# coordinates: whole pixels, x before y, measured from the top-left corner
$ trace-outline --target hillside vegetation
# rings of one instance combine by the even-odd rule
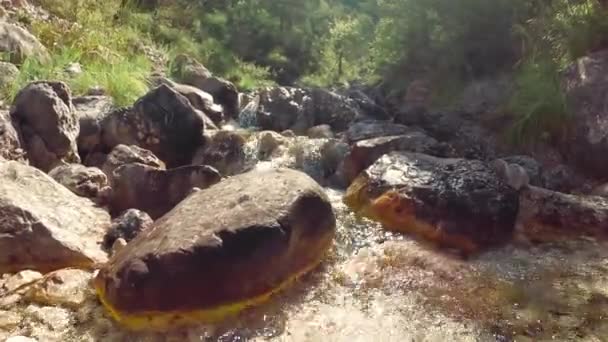
[[[34,79],[51,78],[66,80],[76,94],[97,85],[103,87],[120,104],[129,104],[147,90],[146,77],[153,71],[171,71],[173,58],[181,53],[193,56],[214,72],[234,82],[242,91],[269,84],[322,86],[347,85],[355,81],[373,84],[382,82],[389,94],[401,95],[411,80],[423,78],[431,82],[435,103],[447,103],[471,80],[490,77],[506,73],[514,75],[516,90],[509,99],[505,99],[504,109],[517,117],[513,133],[520,140],[541,130],[559,131],[567,115],[559,88],[559,72],[575,59],[589,52],[608,46],[608,23],[604,1],[592,0],[339,0],[196,0],[135,0],[36,0],[37,4],[52,14],[52,18],[37,18],[24,13],[18,17],[51,52],[50,63],[41,63],[34,59],[24,60],[18,81],[4,91],[4,98],[9,99],[26,83]],[[66,67],[74,62],[82,64],[82,73],[72,76],[65,72]]]

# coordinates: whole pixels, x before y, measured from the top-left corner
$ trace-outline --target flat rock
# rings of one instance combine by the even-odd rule
[[[40,81],[29,84],[16,95],[11,111],[12,118],[23,138],[24,147],[27,152],[30,164],[44,171],[48,172],[60,162],[71,163],[79,163],[80,159],[78,154],[76,141],[80,130],[78,118],[73,109],[70,90],[64,82],[52,82]]]
[[[131,329],[161,330],[187,324],[218,321],[247,307],[264,301],[271,294],[283,288],[293,279],[315,267],[321,260],[332,243],[335,229],[335,217],[331,205],[322,188],[304,173],[288,169],[254,171],[232,177],[208,189],[195,192],[169,213],[155,223],[153,228],[141,234],[114,256],[106,266],[100,270],[95,282],[99,296],[114,318]]]
[[[205,128],[205,119],[201,112],[195,109],[185,97],[167,85],[162,84],[138,100],[130,110],[112,112],[104,121],[103,125],[102,142],[107,149],[111,149],[120,144],[138,146],[148,150],[166,163],[168,167],[176,167],[189,164],[195,152],[204,142],[203,136]]]
[[[459,159],[445,159],[417,153],[393,152],[380,158],[357,178],[349,188],[344,201],[355,211],[381,222],[388,229],[412,234],[443,247],[454,248],[466,255],[509,241],[512,236],[519,207],[518,192],[502,181],[490,166],[480,161]]]
[[[139,163],[124,164],[114,171],[112,183],[113,192],[110,204],[112,213],[120,213],[128,209],[138,209],[144,211],[154,219],[159,218],[170,210],[187,196],[193,188],[206,188],[221,181],[221,176],[218,171],[211,167],[204,165],[192,165],[166,170],[162,170]]]
[[[67,188],[78,196],[85,197],[93,199],[97,197],[104,188],[108,186],[108,181],[107,177],[100,169],[92,167],[87,167],[80,164],[64,164],[53,169],[49,172],[49,176]]]
[[[77,196],[45,174],[31,167],[12,161],[0,163],[0,273],[13,272],[28,269],[45,272],[68,267],[89,267],[106,260],[106,254],[102,251],[100,246],[105,230],[110,225],[110,217],[104,210],[95,207],[91,201]]]
[[[85,301],[91,297],[92,293],[90,282],[93,276],[91,272],[77,269],[62,269],[45,275],[43,279],[39,281],[29,288],[24,297],[28,302],[49,306],[61,306],[76,309],[82,306]]]

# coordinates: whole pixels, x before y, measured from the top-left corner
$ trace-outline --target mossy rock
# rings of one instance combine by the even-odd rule
[[[330,203],[319,184],[304,174],[295,170],[281,169],[265,171],[253,171],[229,178],[207,189],[195,192],[159,220],[149,229],[139,235],[112,258],[96,277],[95,284],[99,297],[114,319],[133,330],[154,330],[159,331],[191,324],[216,322],[266,300],[273,294],[284,288],[299,276],[312,270],[322,259],[332,243],[335,232],[335,216]]]

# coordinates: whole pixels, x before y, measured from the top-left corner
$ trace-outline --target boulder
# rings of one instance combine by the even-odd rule
[[[307,136],[310,138],[315,139],[320,139],[325,138],[330,139],[335,137],[330,125],[324,124],[320,125],[309,128],[307,132]]]
[[[502,181],[490,166],[480,161],[460,159],[445,159],[417,153],[393,152],[382,157],[360,175],[350,186],[345,197],[346,204],[358,213],[381,222],[388,229],[412,234],[442,247],[454,248],[464,255],[468,255],[507,242],[512,236],[519,207],[518,192]]]
[[[107,258],[100,245],[106,229],[110,224],[110,216],[103,210],[95,207],[91,201],[77,196],[42,172],[34,168],[12,161],[0,163],[0,273],[15,272],[26,269],[30,269],[45,272],[68,267],[91,267]]]
[[[216,169],[224,176],[229,176],[244,172],[248,166],[244,149],[246,141],[240,134],[234,131],[218,131],[209,134],[207,143],[197,151],[191,163],[193,165],[209,165]]]
[[[236,119],[239,114],[239,94],[237,89],[234,84],[224,79],[216,77],[210,77],[190,85],[192,85],[212,95],[216,103],[220,104],[224,110],[225,117],[229,119]]]
[[[365,140],[358,141],[352,145],[342,164],[342,173],[349,184],[364,170],[375,162],[379,158],[387,153],[395,151],[416,152],[442,157],[450,157],[453,153],[448,145],[441,143],[421,132],[413,131],[403,135],[379,137]]]
[[[48,172],[50,177],[67,188],[78,196],[94,199],[99,195],[104,188],[108,186],[108,180],[105,174],[100,169],[92,167],[87,167],[80,164],[67,164],[61,165]]]
[[[532,186],[523,190],[520,195],[520,209],[517,234],[532,242],[552,242],[583,237],[593,237],[601,239],[608,239],[608,199],[595,196],[581,196],[562,193]]]
[[[394,122],[401,124],[419,127],[425,130],[431,136],[439,141],[446,142],[450,144],[454,149],[459,157],[470,159],[486,160],[486,161],[495,159],[501,150],[500,146],[494,134],[480,124],[476,118],[472,118],[469,114],[460,112],[430,112],[407,111],[403,112],[398,112]]]
[[[257,144],[258,160],[266,160],[270,158],[274,151],[276,151],[278,147],[285,144],[287,139],[282,135],[278,133],[271,131],[263,131],[258,134],[257,139]]]
[[[40,81],[31,83],[23,89],[16,96],[10,113],[22,136],[24,145],[31,165],[47,172],[61,162],[72,163],[79,163],[80,159],[77,152],[77,145],[76,141],[80,130],[78,118],[73,109],[70,90],[65,83]]]
[[[345,133],[345,141],[351,144],[355,143],[358,141],[387,136],[398,136],[421,130],[417,130],[404,125],[381,121],[360,121],[352,124]]]
[[[193,107],[201,111],[216,125],[221,124],[224,120],[223,107],[215,103],[212,95],[193,86],[174,82],[164,77],[160,77],[155,81],[159,84],[166,84],[188,99]]]
[[[139,235],[102,268],[95,280],[95,286],[101,300],[115,319],[130,329],[162,330],[202,322],[216,322],[247,307],[261,303],[302,275],[310,271],[322,260],[332,243],[335,231],[335,218],[331,205],[322,188],[306,175],[294,170],[280,169],[264,171],[254,171],[232,177],[208,189],[194,193],[161,219],[155,222],[152,228]]]
[[[345,92],[345,97],[346,96],[353,100],[360,109],[364,115],[373,119],[380,120],[386,120],[391,119],[390,115],[387,113],[386,109],[381,106],[361,89],[350,89]]]
[[[101,149],[101,143],[102,121],[115,109],[112,99],[107,96],[84,96],[80,97],[75,97],[72,101],[75,113],[79,121],[80,129],[77,141],[78,149],[80,155],[82,159],[86,158],[88,154]]]
[[[257,123],[262,129],[280,132],[289,129],[293,130],[297,134],[306,134],[307,130],[313,126],[327,124],[336,132],[344,131],[355,119],[359,118],[361,113],[354,102],[345,97],[329,91],[318,89],[311,90],[287,87],[273,87],[262,89],[259,94],[260,98],[257,113]]]
[[[26,58],[31,57],[37,58],[42,61],[46,61],[50,58],[45,47],[40,43],[38,39],[25,29],[12,23],[10,23],[0,18],[0,52],[8,54],[12,63],[21,64]]]
[[[171,73],[179,82],[198,87],[204,80],[213,76],[211,72],[203,65],[195,59],[181,53],[180,55],[176,56],[172,65]]]
[[[110,202],[110,208],[113,213],[120,213],[128,209],[138,209],[144,211],[155,220],[165,214],[186,197],[194,187],[205,188],[217,183],[222,179],[219,172],[211,167],[205,165],[187,166],[166,170],[162,170],[139,163],[134,163],[121,166],[114,171],[112,183],[113,193]]]
[[[109,182],[112,183],[113,174],[114,170],[123,165],[133,163],[137,163],[147,165],[153,168],[161,169],[165,169],[165,164],[155,156],[152,152],[134,145],[121,145],[123,144],[115,146],[108,155],[102,155],[97,158],[93,154],[91,159],[86,161],[87,165],[100,168],[108,178]]]
[[[0,157],[9,160],[23,160],[25,156],[25,153],[21,147],[21,144],[19,134],[12,121],[8,112],[0,110]]]
[[[147,213],[136,209],[129,209],[113,220],[110,228],[104,237],[103,244],[104,249],[111,250],[118,239],[123,239],[127,243],[134,239],[138,234],[147,229],[152,225],[153,221]]]
[[[607,92],[608,86],[608,80],[604,76],[608,71],[608,50],[602,50],[581,58],[568,67],[563,74],[562,82],[569,111],[573,116],[571,123],[571,131],[569,137],[561,145],[562,152],[570,162],[578,165],[590,175],[600,178],[605,177],[608,173],[608,161],[604,157],[608,151],[608,100]]]
[[[152,90],[137,101],[131,110],[114,112],[105,119],[103,125],[102,141],[105,146],[110,149],[120,144],[131,145],[136,145],[149,150],[166,163],[168,167],[175,167],[189,164],[195,152],[203,143],[203,135],[205,127],[205,119],[201,112],[195,109],[186,98],[168,86],[163,84]]]
[[[0,62],[0,89],[4,90],[8,90],[9,88],[15,81],[19,75],[19,69],[14,64],[6,62]]]
[[[526,172],[529,178],[529,184],[536,186],[542,186],[542,181],[543,167],[537,160],[529,156],[523,155],[513,155],[515,156],[502,157],[501,159],[510,164],[515,164],[521,166]]]

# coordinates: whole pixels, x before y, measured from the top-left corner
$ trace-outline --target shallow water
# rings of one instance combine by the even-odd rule
[[[588,240],[540,246],[507,246],[465,261],[404,236],[385,232],[377,223],[355,217],[342,202],[342,191],[327,188],[327,193],[333,204],[338,220],[337,234],[334,247],[322,265],[311,274],[299,280],[294,287],[275,297],[268,303],[217,326],[203,326],[167,334],[131,334],[112,323],[92,294],[86,304],[76,310],[66,308],[41,306],[24,301],[4,308],[0,305],[0,340],[2,340],[2,309],[17,313],[22,319],[20,324],[4,335],[18,334],[36,337],[42,341],[350,341],[608,341],[608,322],[604,316],[608,309],[608,249],[606,244]],[[295,156],[286,151],[295,150],[286,146],[285,152],[269,161],[258,163],[256,167],[298,166]]]

